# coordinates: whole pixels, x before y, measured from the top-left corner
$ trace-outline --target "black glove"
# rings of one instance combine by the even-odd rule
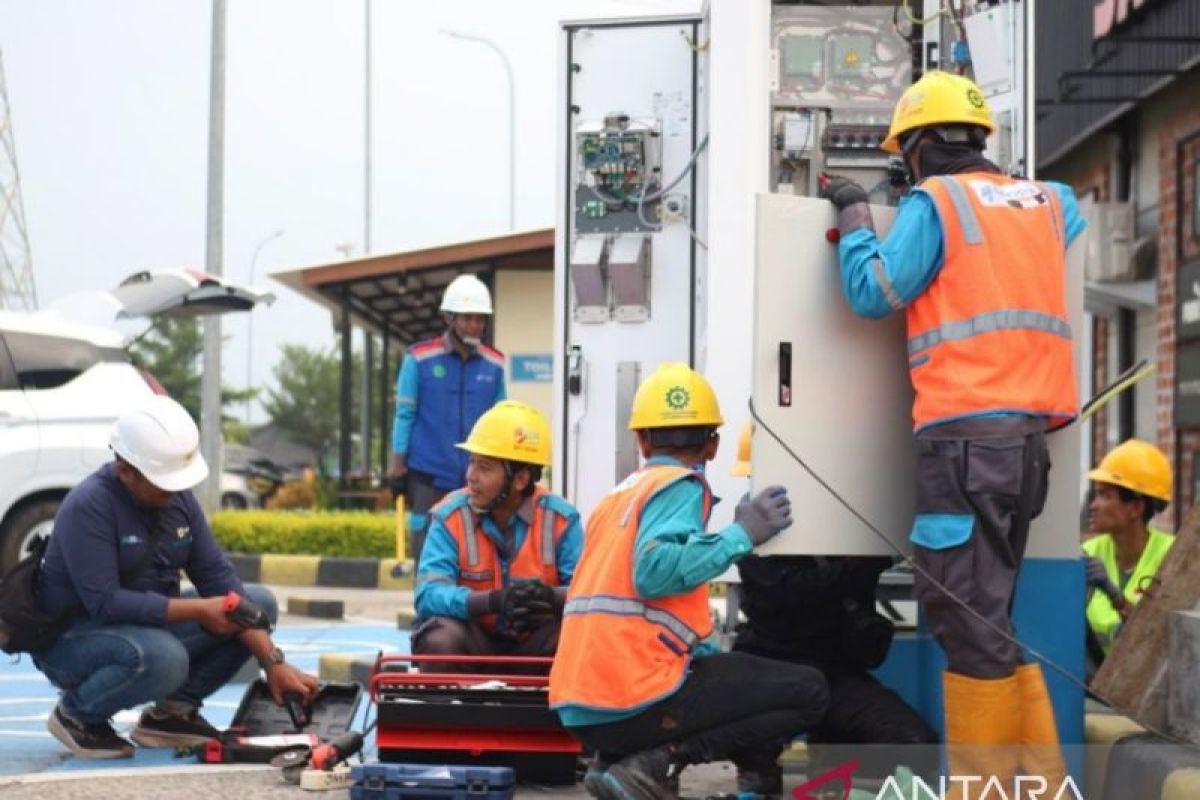
[[[1104,593],[1109,599],[1114,608],[1120,609],[1125,604],[1125,598],[1122,592],[1112,582],[1108,575],[1107,568],[1101,559],[1093,557],[1084,557],[1086,584]]]
[[[408,473],[406,473],[400,476],[390,475],[388,479],[388,486],[393,500],[401,495],[407,496]]]
[[[857,203],[868,203],[868,196],[865,190],[857,183],[847,178],[834,175],[828,175],[821,178],[819,182],[819,197],[830,200],[839,211]]]
[[[755,546],[763,544],[792,524],[790,501],[784,488],[780,486],[770,486],[760,492],[752,499],[746,494],[735,509],[734,519],[747,533]]]
[[[553,588],[537,581],[516,584],[488,592],[487,612],[500,615],[504,634],[513,634],[538,627],[544,620],[554,614],[555,596]]]

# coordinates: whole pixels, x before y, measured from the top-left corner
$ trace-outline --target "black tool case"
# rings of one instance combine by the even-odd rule
[[[512,769],[504,767],[429,765],[422,764],[372,764],[352,766],[350,800],[511,800],[515,790],[515,777]]]
[[[311,721],[301,730],[296,729],[285,707],[275,704],[266,681],[260,678],[249,684],[229,727],[219,738],[210,739],[199,759],[207,763],[267,763],[276,755],[286,750],[307,746],[312,747],[347,731],[353,723],[362,697],[363,687],[356,683],[323,683],[311,703]]]

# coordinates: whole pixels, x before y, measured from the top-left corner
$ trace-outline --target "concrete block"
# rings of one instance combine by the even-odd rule
[[[411,590],[413,586],[413,580],[414,566],[412,560],[399,561],[395,559],[380,559],[378,567],[378,588],[388,590]]]
[[[306,616],[324,619],[335,619],[339,620],[344,618],[344,603],[340,600],[326,600],[298,597],[288,597],[287,606],[287,613],[295,615]]]
[[[1084,777],[1086,790],[1089,796],[1099,798],[1104,796],[1103,791],[1104,782],[1113,745],[1123,737],[1144,733],[1145,729],[1129,718],[1115,713],[1086,713],[1084,726],[1086,747],[1084,749],[1085,758]]]
[[[316,586],[319,565],[321,558],[317,556],[293,555],[274,555],[266,554],[261,557],[261,582],[271,585]]]
[[[402,609],[397,612],[397,628],[403,630],[411,630],[416,618],[415,610],[411,609]]]
[[[330,558],[320,560],[317,575],[317,585],[362,588],[376,588],[378,584],[378,560],[371,558]]]
[[[321,681],[336,682],[356,682],[365,686],[369,685],[374,668],[374,659],[342,654],[325,654],[320,656],[318,668],[318,676]]]
[[[1188,768],[1177,770],[1171,773],[1164,782],[1161,795],[1161,800],[1194,800],[1200,796],[1200,769]]]
[[[1168,639],[1168,703],[1167,714],[1168,730],[1172,735],[1194,744],[1200,744],[1200,681],[1196,680],[1200,672],[1200,613],[1193,611],[1177,611],[1170,615]]]

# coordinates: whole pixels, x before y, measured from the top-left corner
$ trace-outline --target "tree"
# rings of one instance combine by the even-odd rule
[[[263,405],[274,424],[300,442],[322,451],[336,443],[339,430],[340,356],[335,349],[310,348],[300,345],[283,345],[281,358],[273,370],[276,387],[268,387]],[[361,357],[355,352],[352,363],[352,378],[351,427],[356,430],[360,420],[359,399],[361,395]]]
[[[166,318],[158,321],[152,329],[130,347],[131,358],[136,366],[149,372],[162,386],[170,396],[182,404],[194,420],[200,421],[201,401],[201,358],[203,351],[203,340],[200,322],[197,318],[179,319]],[[222,410],[231,404],[244,403],[258,395],[254,388],[238,389],[223,387],[221,393]],[[232,417],[222,413],[223,428],[237,428]],[[231,430],[233,437],[237,438],[236,430]]]

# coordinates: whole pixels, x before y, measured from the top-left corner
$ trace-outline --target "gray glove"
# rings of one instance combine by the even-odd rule
[[[862,228],[875,229],[870,211],[868,194],[862,187],[853,181],[841,176],[822,174],[819,179],[819,196],[832,202],[837,210],[837,219],[839,232],[844,235]]]
[[[1125,602],[1125,597],[1118,588],[1112,582],[1108,575],[1107,568],[1101,559],[1089,556],[1084,558],[1086,584],[1099,590],[1107,596],[1114,607],[1119,609]]]
[[[735,509],[734,519],[747,533],[756,547],[763,544],[792,524],[790,501],[787,496],[786,489],[780,486],[771,486],[762,490],[752,499],[746,494]]]

